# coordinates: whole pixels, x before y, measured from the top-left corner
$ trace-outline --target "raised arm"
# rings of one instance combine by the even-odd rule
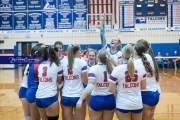
[[[106,44],[105,33],[105,14],[103,14],[102,19],[101,25],[100,36],[102,46],[103,48]]]

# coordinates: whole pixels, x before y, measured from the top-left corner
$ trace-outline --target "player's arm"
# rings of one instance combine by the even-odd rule
[[[106,45],[105,32],[105,14],[103,14],[102,19],[101,26],[100,35],[101,43],[103,47],[103,49]]]
[[[143,79],[141,81],[141,89],[146,89],[146,81],[147,77],[146,76],[148,75],[144,74]]]
[[[111,82],[109,82],[109,88],[108,88],[110,92],[114,94],[115,96],[116,92],[116,88],[115,90],[116,87],[116,84]]]
[[[117,80],[117,75],[114,69],[110,76],[108,80],[109,82],[109,87],[108,88],[110,92],[114,94],[115,98],[117,94],[116,86]]]
[[[88,82],[88,84],[85,89],[83,93],[79,99],[76,105],[76,108],[81,108],[81,106],[83,102],[83,100],[87,98],[87,96],[91,93],[94,88],[95,84],[95,79],[89,79]]]

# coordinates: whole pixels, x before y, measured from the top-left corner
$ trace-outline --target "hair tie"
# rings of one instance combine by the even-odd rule
[[[149,44],[149,48],[151,48],[151,44]]]
[[[35,53],[33,54],[35,54],[39,51],[35,51]]]

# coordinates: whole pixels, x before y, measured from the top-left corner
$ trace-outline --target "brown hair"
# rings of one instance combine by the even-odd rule
[[[145,51],[151,56],[154,63],[155,75],[156,81],[159,81],[159,70],[158,66],[154,57],[153,51],[149,45],[149,43],[145,40],[141,39],[137,41],[137,43],[142,44],[145,46]]]

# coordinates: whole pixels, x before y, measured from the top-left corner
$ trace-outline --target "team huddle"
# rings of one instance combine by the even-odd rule
[[[121,40],[117,37],[112,39],[109,48],[106,44],[105,38],[102,31],[101,36],[103,47],[98,53],[94,50],[90,49],[87,54],[87,60],[80,56],[80,46],[76,44],[70,44],[68,47],[68,56],[62,56],[63,43],[59,41],[55,42],[54,46],[46,47],[42,44],[38,44],[31,49],[31,56],[44,58],[37,63],[33,63],[26,66],[24,73],[23,81],[19,93],[19,97],[22,102],[24,113],[24,120],[58,120],[60,117],[63,120],[85,120],[86,116],[86,107],[88,107],[89,115],[90,120],[112,120],[115,113],[120,120],[152,120],[154,115],[155,108],[159,101],[160,89],[158,83],[159,77],[158,68],[151,48],[146,40],[139,40],[134,44],[126,44],[120,51],[121,45]],[[59,110],[61,106],[62,111],[59,116],[60,111]]]

